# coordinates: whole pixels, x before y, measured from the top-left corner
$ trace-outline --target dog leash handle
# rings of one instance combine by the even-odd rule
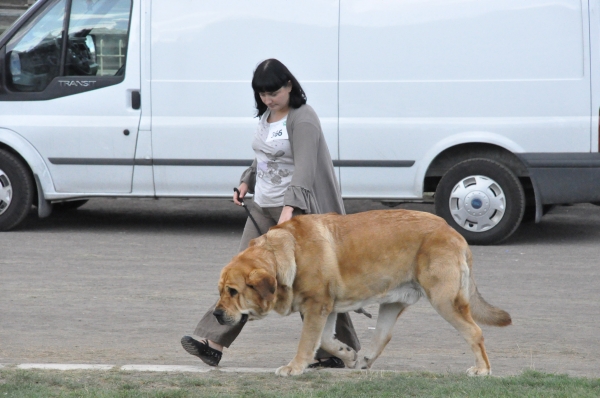
[[[238,194],[238,201],[240,201],[242,206],[245,207],[245,203],[243,202],[243,198],[240,197],[241,193],[238,188],[233,188],[233,191]]]
[[[253,223],[259,235],[263,235],[257,223],[251,214],[249,209],[246,206],[243,200],[244,199],[240,197],[241,194],[238,188],[233,188],[234,192],[238,194],[238,202],[239,200],[246,211],[249,217]]]

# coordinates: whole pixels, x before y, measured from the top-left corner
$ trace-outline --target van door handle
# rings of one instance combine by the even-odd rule
[[[139,91],[132,91],[131,94],[131,105],[133,109],[138,110],[141,108],[141,95]]]

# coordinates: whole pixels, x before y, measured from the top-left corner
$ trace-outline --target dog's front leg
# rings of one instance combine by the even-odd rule
[[[366,352],[362,350],[358,353],[358,360],[354,367],[357,369],[369,369],[391,339],[393,328],[398,318],[407,305],[399,303],[380,304],[376,328],[374,337],[370,343],[369,348]]]
[[[305,304],[303,313],[304,317],[300,341],[296,355],[290,363],[277,369],[276,374],[282,376],[297,375],[302,374],[304,370],[313,359],[316,351],[319,347],[321,338],[328,316],[331,311],[332,307],[322,303],[313,302]]]

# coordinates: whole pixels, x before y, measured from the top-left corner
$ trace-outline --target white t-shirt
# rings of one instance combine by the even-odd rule
[[[262,115],[258,124],[252,145],[257,160],[256,183],[254,197],[254,202],[262,207],[275,207],[284,205],[284,195],[291,182],[292,177],[294,170],[294,161],[286,125],[287,121],[287,116],[281,120],[273,123],[266,122],[271,111],[267,111]]]

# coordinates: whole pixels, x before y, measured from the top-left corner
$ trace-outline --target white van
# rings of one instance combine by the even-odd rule
[[[41,217],[49,215],[53,205],[75,207],[94,197],[230,197],[242,171],[252,162],[251,140],[257,122],[250,83],[254,67],[265,58],[279,58],[297,76],[321,120],[345,198],[369,198],[386,202],[421,201],[434,196],[436,211],[473,244],[497,243],[511,235],[525,216],[539,221],[546,205],[600,201],[600,157],[598,142],[598,111],[600,107],[600,0],[312,0],[294,1],[268,0],[40,0],[0,38],[0,230],[16,227],[35,204]]]

